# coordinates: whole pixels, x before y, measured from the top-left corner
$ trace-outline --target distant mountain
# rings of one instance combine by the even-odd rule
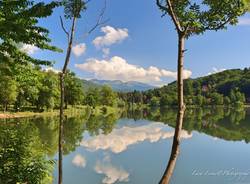
[[[101,86],[89,80],[81,79],[80,79],[82,83],[83,86],[83,90],[86,91],[90,88],[97,88]]]
[[[119,80],[101,80],[94,79],[87,81],[90,82],[98,86],[107,85],[111,86],[113,90],[117,91],[128,92],[136,90],[137,91],[144,91],[155,88],[155,86],[153,86],[143,83],[134,81],[124,82],[123,82]]]

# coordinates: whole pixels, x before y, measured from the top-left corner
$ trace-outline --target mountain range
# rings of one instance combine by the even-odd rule
[[[105,85],[109,85],[114,91],[123,92],[130,92],[135,90],[138,91],[145,91],[156,88],[156,87],[151,85],[140,82],[133,81],[125,82],[118,80],[100,80],[96,79],[86,80],[82,79],[83,86],[88,89],[88,88],[93,87],[99,87]]]

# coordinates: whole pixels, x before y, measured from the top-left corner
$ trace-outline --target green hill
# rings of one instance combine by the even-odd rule
[[[250,68],[245,68],[244,70],[238,69],[227,70],[219,73],[209,75],[204,77],[200,77],[195,79],[188,79],[184,81],[184,85],[185,103],[189,105],[225,105],[250,103]],[[130,93],[133,97],[133,102],[138,103],[151,104],[149,105],[155,106],[159,105],[163,106],[172,105],[177,105],[177,97],[176,93],[177,89],[176,81],[160,88],[149,90],[145,92],[139,94],[138,92]],[[141,98],[139,97],[141,94]]]
[[[85,92],[89,90],[91,88],[99,88],[102,86],[97,84],[96,84],[88,80],[82,79],[78,79],[81,81],[83,88],[83,89]]]

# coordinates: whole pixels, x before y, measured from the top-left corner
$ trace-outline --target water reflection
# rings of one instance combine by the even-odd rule
[[[176,111],[172,109],[141,109],[133,112],[125,111],[127,112],[112,114],[92,114],[87,112],[79,116],[68,117],[63,124],[63,159],[64,163],[63,167],[64,171],[65,184],[72,183],[126,183],[157,183],[164,170],[164,162],[166,165],[166,159],[170,153],[170,141],[174,134],[174,129],[176,117]],[[42,117],[38,118],[24,118],[18,119],[0,120],[0,183],[47,183],[57,183],[58,179],[57,169],[58,159],[59,121],[59,117]],[[220,140],[233,141],[245,141],[247,144],[250,140],[250,113],[249,109],[238,111],[232,109],[216,108],[208,108],[206,109],[188,109],[185,115],[183,127],[184,129],[181,133],[184,142],[193,140],[197,136],[197,132],[203,133],[200,138],[205,134]],[[151,176],[144,181],[144,177],[139,174],[139,170],[143,171],[147,167],[152,168],[151,172],[145,175]],[[197,154],[206,154],[202,150],[198,150]],[[237,150],[234,146],[231,142],[230,149]],[[182,149],[182,155],[185,155],[187,151]],[[192,160],[192,165],[196,165],[196,160]],[[204,162],[203,168],[209,163]],[[179,162],[183,163],[183,159]]]
[[[50,140],[42,139],[40,134],[43,129],[39,129],[35,123],[29,120],[25,119],[10,119],[5,121],[1,120],[0,129],[0,183],[4,184],[19,183],[52,183],[53,160],[47,159],[47,156],[51,154],[52,150],[47,148],[46,143]],[[53,132],[54,127],[46,127]]]
[[[129,180],[129,175],[128,171],[124,170],[122,167],[118,167],[114,165],[111,163],[111,159],[109,155],[106,155],[103,159],[102,161],[98,160],[95,165],[94,169],[97,174],[103,174],[104,176],[103,180],[102,178],[102,183],[107,184],[112,184],[119,181],[120,182],[128,182]]]
[[[173,137],[174,135],[174,131],[169,131],[164,124],[160,123],[151,123],[151,124],[139,126],[137,127],[131,127],[125,126],[121,128],[114,129],[111,133],[107,135],[103,134],[93,137],[90,137],[87,139],[82,140],[81,145],[82,146],[92,151],[103,150],[109,150],[113,152],[114,153],[120,153],[126,150],[129,146],[140,143],[140,142],[147,141],[153,143],[153,142],[157,142],[162,139],[168,139]],[[185,131],[181,131],[180,136],[187,139],[192,137],[192,134],[190,134]]]

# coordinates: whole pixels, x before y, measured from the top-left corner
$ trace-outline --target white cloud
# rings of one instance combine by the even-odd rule
[[[124,28],[123,29],[119,28],[114,28],[110,26],[104,26],[106,27],[102,27],[101,30],[104,34],[104,36],[101,36],[97,37],[93,40],[93,44],[97,47],[109,46],[113,44],[118,43],[122,41],[128,37],[129,36],[128,31],[128,29]]]
[[[73,159],[72,161],[73,165],[77,166],[78,167],[82,167],[82,168],[86,167],[86,161],[85,157],[84,157],[79,154],[77,154]]]
[[[103,163],[99,161],[97,161],[97,162],[94,169],[99,174],[104,174],[105,176],[102,181],[103,184],[112,184],[118,182],[128,182],[129,180],[129,173],[123,169],[122,168],[118,168],[114,166],[110,163]]]
[[[109,57],[108,56],[110,53],[110,49],[108,48],[103,48],[102,50],[103,54],[103,58]]]
[[[55,69],[52,67],[48,67],[44,69],[45,72],[49,72],[50,71],[58,74],[59,73],[62,71]]]
[[[95,137],[91,137],[88,139],[83,139],[81,142],[81,146],[85,147],[91,151],[102,150],[109,150],[113,152],[114,153],[120,153],[126,150],[127,150],[128,146],[136,144],[140,142],[147,141],[152,142],[150,143],[156,142],[162,139],[166,139],[171,138],[174,136],[174,131],[169,132],[171,131],[165,130],[167,126],[161,123],[152,123],[150,124],[137,127],[126,127],[126,126],[118,129],[114,129],[110,134],[106,135],[99,135]],[[188,134],[188,132],[183,130],[182,129],[181,136],[181,137],[187,139],[192,137],[192,134]]]
[[[212,72],[210,72],[206,75],[210,75],[214,74],[225,71],[227,69],[219,69],[215,67],[213,67],[212,70]]]
[[[39,48],[33,45],[25,44],[23,44],[20,49],[21,51],[31,55],[35,53],[39,50]]]
[[[85,63],[81,64],[76,64],[75,66],[80,69],[94,74],[96,78],[111,80],[132,81],[136,81],[153,84],[162,81],[162,78],[171,78],[176,79],[177,77],[177,72],[169,71],[168,71],[164,69],[160,69],[154,66],[151,66],[147,68],[144,68],[136,65],[130,64],[124,59],[120,57],[116,56],[115,56],[108,60],[100,60],[93,58],[88,59]],[[188,78],[191,76],[192,72],[188,70],[184,70],[184,78]]]
[[[84,43],[83,43],[73,46],[72,50],[75,56],[79,57],[80,56],[85,53],[86,49],[86,44]]]
[[[238,25],[245,26],[250,26],[250,18],[240,18],[238,24]]]

